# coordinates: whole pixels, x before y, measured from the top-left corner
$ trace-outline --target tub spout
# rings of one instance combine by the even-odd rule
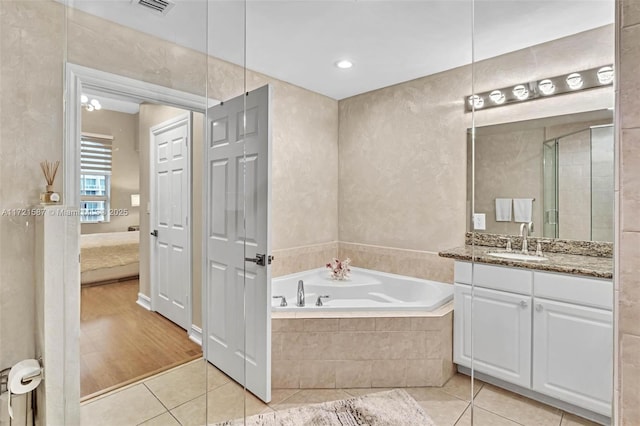
[[[299,280],[298,282],[297,295],[297,306],[300,307],[304,307],[305,305],[305,298],[304,285],[303,280]]]

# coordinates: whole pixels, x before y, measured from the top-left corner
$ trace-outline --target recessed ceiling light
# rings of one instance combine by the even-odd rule
[[[350,61],[345,59],[346,60],[341,60],[337,62],[335,64],[338,68],[345,69],[351,68],[353,65],[354,64]]]

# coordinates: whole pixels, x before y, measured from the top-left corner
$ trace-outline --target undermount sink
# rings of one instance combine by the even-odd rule
[[[502,252],[491,252],[487,254],[490,256],[501,258],[514,260],[531,261],[544,261],[548,259],[545,257],[520,253]]]

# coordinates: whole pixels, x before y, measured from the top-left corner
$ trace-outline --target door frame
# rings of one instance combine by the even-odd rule
[[[62,205],[67,211],[78,211],[80,201],[80,156],[81,116],[82,108],[80,98],[83,88],[109,95],[133,96],[149,102],[162,104],[205,114],[208,107],[215,105],[219,102],[205,97],[142,81],[66,62],[65,67],[65,90],[63,96],[63,145],[62,178],[63,182]],[[80,293],[79,250],[80,226],[79,221],[77,225],[68,230],[68,234],[63,243],[63,252],[78,259],[78,263],[71,266],[65,262],[62,266],[62,272],[52,282],[50,290],[52,294],[61,294],[62,303],[52,307],[53,316],[62,321],[62,333],[63,344],[47,348],[46,368],[51,371],[60,371],[64,374],[47,375],[48,386],[61,390],[52,395],[47,395],[46,405],[57,408],[46,421],[51,424],[79,424],[80,388],[79,336],[80,332]],[[52,328],[53,324],[45,324],[45,329]]]
[[[192,253],[191,247],[192,241],[192,190],[193,188],[191,159],[192,161],[193,111],[187,111],[153,126],[149,130],[149,147],[150,151],[149,160],[149,218],[150,228],[153,228],[156,217],[156,200],[155,196],[156,186],[155,182],[156,160],[156,152],[153,145],[155,142],[155,132],[178,123],[185,120],[188,121],[187,151],[189,160],[187,162],[187,177],[189,184],[189,190],[187,196],[187,240],[186,249],[188,258],[191,259]],[[156,241],[153,237],[149,239],[150,293],[150,303],[151,311],[157,312],[157,296],[156,267],[157,261],[154,249]],[[193,263],[191,260],[188,273],[188,287],[189,291],[188,300],[188,305],[186,309],[188,317],[188,323],[185,329],[192,340],[192,334],[193,320],[192,316],[193,308],[193,303],[192,299],[193,291],[193,274],[192,269]]]

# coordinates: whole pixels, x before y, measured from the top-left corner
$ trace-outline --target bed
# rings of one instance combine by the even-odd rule
[[[87,284],[120,280],[126,278],[136,278],[139,274],[139,231],[82,234],[80,239],[81,259],[81,281],[83,285]]]

